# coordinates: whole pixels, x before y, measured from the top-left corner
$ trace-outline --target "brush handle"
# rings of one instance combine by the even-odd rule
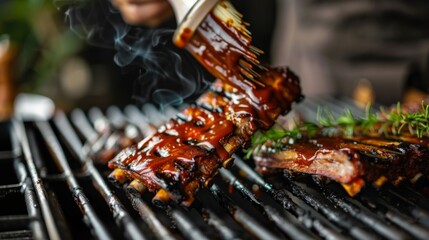
[[[169,0],[175,14],[178,25],[174,35],[173,40],[176,46],[183,48],[186,44],[193,32],[197,29],[200,24],[211,10],[216,6],[219,0]]]
[[[197,2],[201,1],[199,0],[169,0],[175,14],[176,19],[178,24],[180,24],[187,14]]]

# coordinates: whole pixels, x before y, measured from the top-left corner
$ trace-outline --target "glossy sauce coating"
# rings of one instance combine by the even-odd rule
[[[338,136],[334,137],[316,136],[310,139],[307,138],[301,139],[290,145],[285,145],[283,149],[278,151],[265,151],[255,155],[254,157],[258,170],[266,174],[274,170],[286,169],[290,171],[318,175],[330,178],[342,184],[349,194],[353,196],[362,188],[365,182],[373,183],[377,185],[380,179],[387,181],[393,182],[399,179],[410,179],[420,172],[422,174],[429,172],[429,166],[426,159],[429,157],[429,150],[426,145],[421,145],[410,142],[389,139],[387,136],[361,136],[346,137]]]
[[[285,145],[284,149],[280,151],[271,153],[267,151],[254,156],[255,161],[259,170],[263,172],[272,168],[283,169],[288,169],[296,172],[300,172],[312,174],[317,174],[332,178],[342,183],[349,183],[360,177],[362,173],[361,163],[361,156],[354,146],[352,142],[339,138],[332,138],[318,137],[311,139],[302,139],[297,141],[291,145]]]
[[[258,84],[244,77],[238,64],[243,58],[257,62],[257,56],[249,50],[251,39],[245,37],[231,26],[222,22],[211,13],[194,34],[187,45],[188,50],[216,77],[221,80],[214,84],[211,92],[207,92],[197,100],[197,104],[185,109],[178,118],[171,121],[159,129],[157,133],[136,145],[125,150],[109,163],[109,168],[119,168],[125,170],[129,179],[140,179],[152,192],[161,188],[170,192],[176,200],[191,200],[197,189],[202,187],[216,174],[217,170],[225,161],[229,159],[234,151],[248,144],[252,135],[256,130],[270,128],[279,114],[288,112],[293,102],[302,98],[298,77],[288,69],[269,69],[259,70],[258,81],[264,84]],[[185,42],[191,33],[187,32],[183,36]]]
[[[130,179],[139,179],[152,191],[162,188],[167,189],[179,189],[186,199],[191,198],[197,189],[216,174],[217,170],[232,154],[235,150],[248,144],[253,133],[260,128],[268,127],[280,113],[290,109],[292,102],[281,107],[277,106],[266,112],[261,112],[268,121],[264,122],[259,119],[258,110],[253,105],[250,99],[229,84],[219,81],[213,85],[212,90],[206,93],[197,100],[197,105],[192,105],[179,114],[179,118],[172,120],[159,129],[157,133],[134,146],[125,150],[108,164],[110,168],[120,168],[126,171]],[[274,83],[279,78],[289,87],[282,90],[288,93],[277,93],[275,89],[267,86],[267,91],[272,93],[271,98],[275,95],[282,96],[291,96],[292,101],[300,96],[300,89],[295,80],[289,81],[285,70],[279,70],[270,77]],[[186,192],[188,184],[192,184],[191,192]],[[200,184],[195,184],[196,180]]]
[[[110,167],[125,166],[147,184],[149,188],[156,189],[168,183],[162,183],[167,179],[174,181],[179,181],[185,184],[190,180],[186,178],[179,179],[179,172],[184,170],[191,171],[195,170],[203,164],[216,165],[217,168],[221,163],[221,159],[225,159],[229,154],[224,150],[220,144],[221,139],[232,133],[234,128],[232,122],[225,119],[218,113],[202,109],[195,106],[191,106],[184,111],[183,115],[189,117],[190,121],[172,120],[161,129],[154,135],[142,141],[134,151],[129,151],[127,157],[121,159],[120,162],[111,162]],[[156,172],[164,174],[162,176],[156,176]],[[208,162],[202,163],[202,159]],[[210,176],[211,172],[207,174]]]
[[[298,81],[298,78],[288,70],[284,70],[272,69],[267,66],[261,66],[257,58],[257,54],[249,50],[251,47],[250,43],[251,39],[247,36],[238,31],[231,25],[223,22],[210,12],[209,14],[193,35],[186,47],[193,55],[209,72],[222,81],[230,85],[243,94],[249,101],[248,102],[256,112],[254,117],[258,119],[261,123],[261,127],[265,129],[269,128],[273,123],[273,116],[279,114],[279,107],[288,106],[294,99],[279,95],[284,92],[283,88],[291,87],[286,85],[283,79],[288,78],[288,81]],[[255,66],[249,67],[258,74],[260,78],[253,80],[242,74],[243,68],[239,63],[240,62],[252,62]],[[260,66],[264,68],[256,67]]]

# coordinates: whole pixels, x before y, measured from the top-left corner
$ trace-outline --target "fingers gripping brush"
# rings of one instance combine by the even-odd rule
[[[213,75],[217,78],[223,81],[227,81],[236,87],[243,89],[250,86],[254,87],[255,84],[264,86],[264,84],[258,80],[267,69],[258,59],[258,55],[262,54],[262,51],[256,48],[251,45],[251,34],[247,28],[247,24],[242,19],[243,16],[237,11],[229,1],[225,0],[169,0],[175,12],[178,27],[174,34],[173,41],[175,45],[181,48],[185,48]]]

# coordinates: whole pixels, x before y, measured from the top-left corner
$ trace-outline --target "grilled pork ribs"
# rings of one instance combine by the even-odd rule
[[[320,176],[332,179],[342,184],[351,197],[359,192],[365,183],[372,183],[376,186],[380,186],[386,182],[396,183],[404,179],[412,179],[420,174],[427,175],[429,171],[429,148],[428,139],[409,135],[397,136],[373,135],[343,136],[326,136],[320,134],[311,138],[306,137],[297,140],[292,144],[284,144],[281,149],[273,150],[269,143],[265,144],[261,151],[253,155],[257,169],[264,174],[280,171],[287,171],[293,173],[302,173]]]
[[[281,114],[287,113],[291,108],[292,103],[302,98],[299,81],[296,75],[287,69],[274,69],[266,72],[261,78],[265,86],[248,84],[245,92],[223,81],[216,81],[209,91],[201,96],[195,103],[181,112],[176,119],[172,119],[160,128],[158,132],[135,145],[124,150],[109,162],[109,167],[115,169],[110,176],[114,181],[121,183],[132,180],[137,189],[147,189],[152,192],[157,192],[153,200],[162,202],[173,200],[189,206],[193,201],[196,191],[201,188],[208,187],[220,167],[229,167],[232,163],[231,155],[239,148],[247,146],[254,132],[260,129],[266,130],[272,126],[276,118]]]

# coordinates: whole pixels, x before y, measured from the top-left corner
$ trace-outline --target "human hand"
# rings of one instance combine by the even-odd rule
[[[132,25],[138,25],[143,26],[154,27],[158,26],[162,23],[171,18],[174,14],[172,8],[167,0],[112,0],[112,4],[120,11],[125,22]]]

